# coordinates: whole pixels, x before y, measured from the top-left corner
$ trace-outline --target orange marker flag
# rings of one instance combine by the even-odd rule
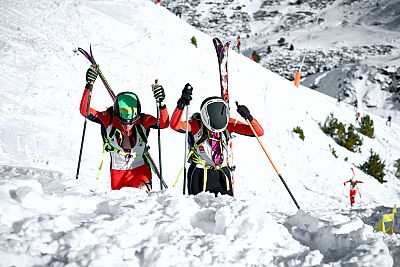
[[[301,72],[299,71],[298,70],[295,74],[294,79],[294,85],[297,87],[299,87],[300,83],[301,76]]]

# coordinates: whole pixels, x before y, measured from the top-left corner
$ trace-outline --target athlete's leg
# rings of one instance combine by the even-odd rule
[[[187,182],[188,194],[191,195],[195,195],[203,191],[204,169],[198,168],[197,169],[196,164],[192,163],[190,166],[187,173]]]
[[[147,165],[143,165],[134,169],[128,170],[111,170],[111,186],[113,190],[120,189],[123,187],[133,187],[142,189],[147,190],[151,189],[151,173],[150,169]]]

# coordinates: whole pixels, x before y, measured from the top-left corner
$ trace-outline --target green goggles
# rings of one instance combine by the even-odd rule
[[[133,120],[136,116],[138,114],[137,112],[137,108],[121,108],[120,106],[119,113],[119,114],[122,119],[129,120]]]

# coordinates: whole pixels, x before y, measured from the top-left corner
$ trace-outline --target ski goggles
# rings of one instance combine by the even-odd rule
[[[221,132],[225,130],[228,125],[230,116],[228,104],[222,99],[218,98],[214,98],[205,102],[202,107],[200,111],[201,120],[208,129],[214,132]]]
[[[120,108],[119,110],[119,114],[121,118],[128,121],[132,120],[136,117],[138,113],[137,112],[137,108]]]

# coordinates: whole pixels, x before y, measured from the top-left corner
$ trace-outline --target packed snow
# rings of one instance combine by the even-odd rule
[[[133,188],[111,191],[108,167],[103,167],[99,181],[96,177],[102,154],[102,143],[99,125],[88,122],[79,175],[79,180],[75,178],[84,121],[78,110],[84,86],[88,61],[76,51],[78,46],[88,50],[91,43],[95,59],[115,92],[131,90],[139,94],[143,112],[156,116],[156,107],[150,86],[157,78],[166,90],[166,104],[171,115],[185,83],[190,82],[194,91],[189,113],[195,113],[204,98],[219,94],[218,68],[212,38],[184,22],[164,8],[148,0],[92,1],[8,1],[0,6],[1,19],[0,62],[1,110],[0,129],[0,266],[396,266],[400,265],[400,235],[373,231],[384,213],[390,213],[394,205],[400,206],[400,180],[395,177],[394,161],[400,158],[400,126],[393,122],[390,128],[385,125],[385,119],[362,110],[374,120],[375,139],[364,136],[360,154],[348,151],[322,132],[319,126],[331,112],[343,123],[355,123],[355,112],[352,106],[343,103],[339,106],[334,99],[302,86],[298,89],[290,82],[233,51],[229,55],[229,78],[231,105],[236,101],[247,106],[264,128],[266,134],[260,139],[302,209],[298,210],[256,139],[237,135],[233,140],[235,171],[235,198],[204,193],[194,196],[182,195],[182,176],[176,188],[172,187],[184,160],[184,135],[167,128],[161,131],[163,174],[169,188],[162,191],[154,174],[154,190],[149,193]],[[382,184],[356,167],[368,159],[370,149],[376,151],[386,163],[386,183]],[[94,85],[91,105],[98,110],[104,110],[113,103],[99,78]],[[357,180],[363,181],[355,206],[350,207],[348,186],[342,184],[352,177],[351,166],[355,169]],[[157,133],[152,131],[149,140],[153,157],[158,158]],[[292,131],[298,125],[304,130],[304,141]],[[197,40],[197,48],[189,42],[194,35]],[[337,159],[331,154],[331,146],[337,151]],[[232,111],[231,116],[240,119],[236,111]]]

